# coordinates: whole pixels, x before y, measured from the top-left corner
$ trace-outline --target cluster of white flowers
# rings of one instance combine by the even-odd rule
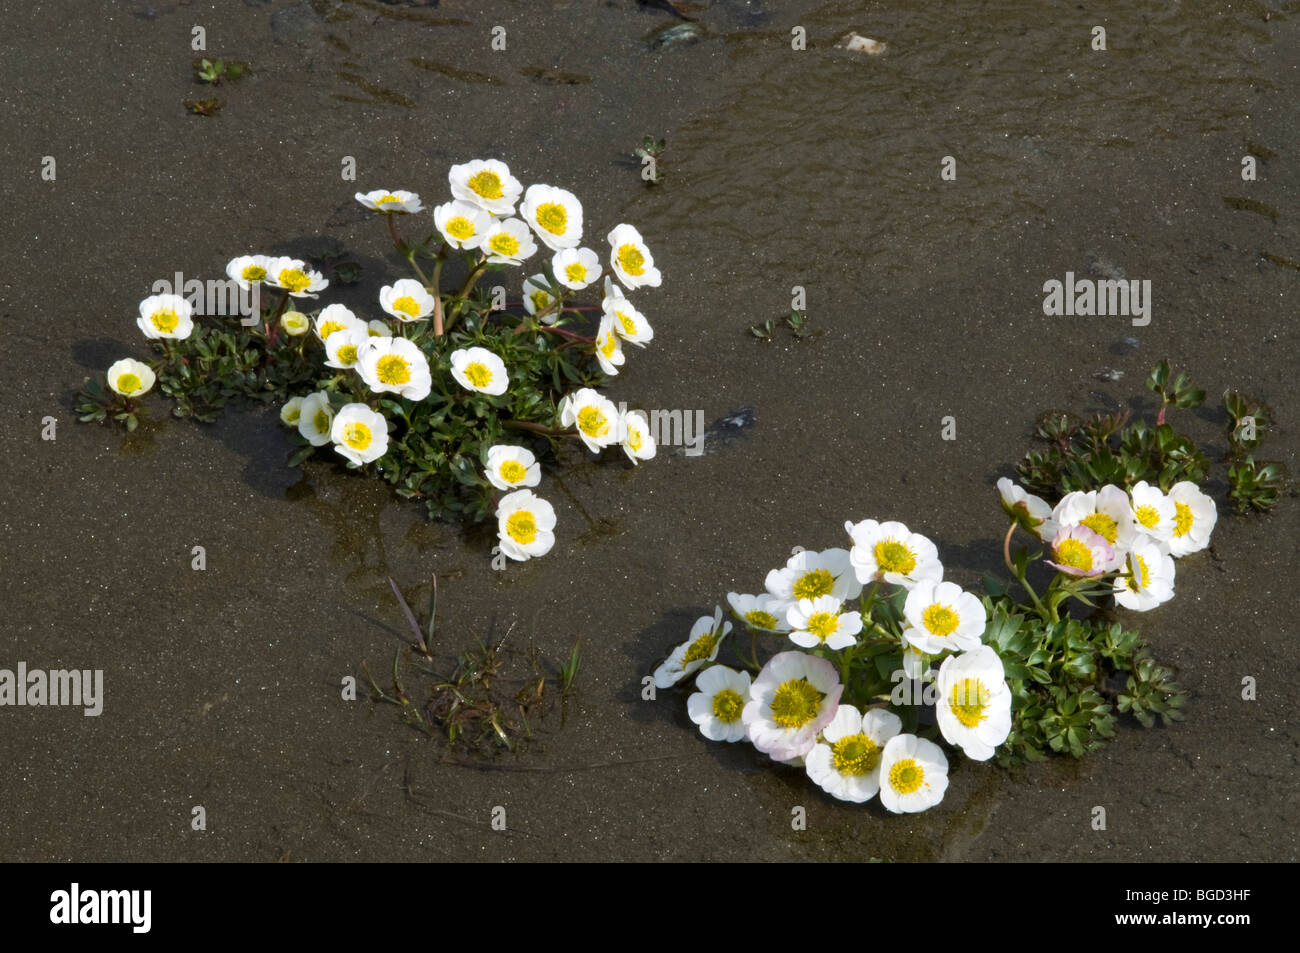
[[[476,253],[476,272],[491,264],[520,265],[544,246],[553,253],[547,270],[523,281],[523,308],[550,332],[589,343],[603,372],[615,376],[626,360],[624,343],[644,347],[654,336],[649,323],[622,290],[660,286],[662,277],[639,231],[621,223],[608,234],[610,253],[605,268],[594,250],[582,246],[583,207],[575,196],[565,189],[539,184],[524,189],[504,162],[490,158],[452,166],[449,173],[451,200],[433,209],[434,226],[450,248]],[[299,259],[252,254],[233,258],[225,274],[245,291],[259,284],[285,292],[278,322],[267,330],[271,342],[278,332],[297,339],[313,330],[324,350],[324,367],[355,372],[372,396],[393,395],[416,403],[429,397],[433,386],[429,356],[402,328],[433,318],[436,336],[443,333],[439,288],[411,278],[399,279],[379,291],[378,307],[398,324],[362,319],[342,304],[329,304],[313,315],[286,308],[290,299],[317,298],[330,282]],[[495,488],[508,491],[496,508],[502,553],[521,561],[548,552],[554,543],[555,510],[529,490],[540,481],[540,466],[525,447],[500,444],[486,449],[485,476]],[[389,424],[384,415],[361,401],[335,407],[327,390],[289,399],[280,416],[313,446],[329,445],[357,467],[380,459],[389,449]],[[633,463],[655,457],[656,445],[644,412],[621,412],[597,391],[585,387],[563,398],[557,410],[561,427],[572,427],[592,452],[618,444]],[[463,390],[496,397],[507,393],[511,374],[501,357],[484,346],[469,346],[449,353],[450,375]],[[194,328],[192,305],[180,295],[162,293],[141,301],[137,323],[147,338],[166,341],[188,339]],[[592,340],[554,326],[570,294],[603,280],[602,319]],[[354,196],[364,207],[388,216],[416,214],[425,208],[418,194],[402,190],[378,190]],[[151,367],[128,359],[114,364],[107,376],[112,389],[127,398],[143,395],[155,384]]]
[[[1174,559],[1207,548],[1217,517],[1214,501],[1188,480],[1176,484],[1166,493],[1142,480],[1129,492],[1110,484],[1098,490],[1070,492],[1054,507],[1003,477],[997,484],[1005,510],[1018,522],[1049,546],[1048,564],[1070,576],[1092,578],[1114,573],[1112,591],[1116,603],[1131,610],[1148,611],[1171,599],[1174,594]]]
[[[943,579],[943,568],[933,543],[900,522],[846,522],[852,548],[796,552],[784,566],[768,573],[763,594],[727,594],[735,618],[754,632],[787,637],[795,648],[774,654],[755,676],[715,664],[721,643],[733,627],[722,619],[722,608],[698,620],[686,641],[654,672],[655,685],[664,689],[699,671],[687,703],[689,715],[708,739],[733,742],[746,739],[777,762],[803,765],[809,777],[826,792],[844,801],[865,802],[879,793],[882,805],[894,813],[922,811],[940,802],[947,787],[948,759],[939,744],[902,731],[902,720],[885,705],[863,709],[840,701],[845,689],[835,662],[844,662],[866,632],[888,635],[870,615],[877,586],[890,585],[906,590],[905,625],[900,634],[908,677],[930,677],[931,661],[939,661],[937,723],[942,737],[974,760],[987,761],[1011,730],[1011,694],[998,652],[981,642],[987,619],[980,599]],[[872,594],[853,609],[866,584],[872,586]]]

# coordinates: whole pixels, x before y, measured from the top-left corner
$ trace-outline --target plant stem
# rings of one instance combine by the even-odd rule
[[[515,429],[526,430],[550,436],[569,436],[576,435],[576,428],[557,429],[533,422],[510,419],[501,420],[502,427],[508,429]]]

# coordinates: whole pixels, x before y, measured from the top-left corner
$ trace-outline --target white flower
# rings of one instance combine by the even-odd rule
[[[637,229],[627,224],[620,224],[607,236],[611,247],[610,263],[619,281],[629,289],[645,286],[658,287],[661,283],[661,273],[654,266],[653,257]]]
[[[248,291],[254,285],[265,281],[268,273],[268,269],[273,259],[263,255],[250,255],[233,258],[226,267],[226,273],[228,277],[237,283],[240,288]]]
[[[391,327],[383,321],[376,319],[371,319],[366,325],[367,335],[371,337],[392,337],[392,332]]]
[[[550,306],[556,300],[550,292],[550,287],[544,274],[537,274],[523,281],[523,305],[528,314],[534,315]],[[553,323],[558,316],[556,312],[552,312],[542,318],[544,323]]]
[[[319,447],[331,442],[332,425],[335,414],[326,392],[320,391],[312,394],[303,399],[300,409],[298,424],[299,433],[313,445]]]
[[[364,194],[359,192],[354,195],[355,199],[368,209],[388,214],[395,213],[404,213],[409,214],[419,212],[423,207],[419,196],[415,193],[403,190],[375,190]]]
[[[408,278],[398,279],[392,286],[383,286],[380,291],[379,300],[382,309],[403,323],[424,319],[434,313],[436,303],[434,298],[418,280]]]
[[[889,740],[882,753],[880,768],[880,801],[892,813],[913,813],[923,811],[939,803],[948,787],[948,763],[942,749],[934,743],[910,734],[900,734]]]
[[[702,616],[694,623],[687,641],[677,646],[665,661],[654,672],[655,687],[666,689],[675,685],[684,678],[716,658],[722,641],[732,629],[731,622],[722,622],[722,611],[719,605],[712,616]]]
[[[728,593],[727,598],[734,614],[750,627],[764,632],[785,633],[790,631],[790,626],[785,617],[786,613],[782,601],[768,593],[755,595]]]
[[[267,266],[267,275],[265,280],[268,285],[284,289],[293,297],[317,297],[319,292],[328,287],[329,282],[318,272],[311,269],[301,260],[285,257],[271,259]]]
[[[489,214],[481,208],[471,203],[456,200],[437,206],[434,210],[435,225],[445,240],[451,247],[459,249],[474,249],[479,247],[491,225],[492,220]]]
[[[805,756],[816,743],[817,734],[834,718],[843,689],[834,666],[824,659],[797,651],[788,651],[774,655],[763,668],[751,686],[750,699],[742,712],[749,738],[758,749],[778,761],[786,762]]]
[[[629,459],[635,464],[642,460],[653,459],[657,451],[657,444],[650,431],[649,424],[644,413],[639,410],[631,410],[622,415],[619,421],[619,429],[622,436],[621,440],[622,446]]]
[[[591,388],[583,388],[562,399],[558,409],[561,423],[565,427],[576,426],[580,438],[592,452],[597,453],[604,447],[619,442],[618,424],[619,414],[614,404]]]
[[[482,347],[472,347],[453,351],[450,357],[452,375],[459,384],[468,390],[495,396],[505,393],[508,386],[508,374],[504,363],[501,358],[492,352]]]
[[[512,490],[522,487],[534,487],[540,482],[540,467],[531,451],[523,447],[508,445],[495,445],[488,449],[485,473],[490,483],[496,488],[504,490]]]
[[[986,625],[987,615],[981,600],[953,583],[928,580],[919,583],[909,591],[904,606],[904,616],[907,624],[901,634],[908,646],[923,654],[938,655],[947,650],[965,651],[977,648]]]
[[[324,363],[329,367],[340,369],[351,369],[357,364],[362,350],[371,340],[366,332],[353,328],[340,330],[332,334],[325,343],[327,359]]]
[[[1043,560],[1048,564],[1072,576],[1095,577],[1116,568],[1115,551],[1100,535],[1083,524],[1060,528],[1051,545],[1052,558]]]
[[[615,377],[618,373],[618,367],[625,363],[626,357],[623,351],[619,337],[613,331],[613,319],[608,315],[604,315],[595,336],[595,352],[598,363],[604,373]]]
[[[289,336],[298,337],[306,333],[311,327],[311,319],[304,313],[297,311],[287,311],[281,316],[279,324],[281,329]]]
[[[1082,525],[1101,536],[1111,549],[1111,559],[1104,569],[1109,572],[1122,564],[1124,555],[1130,547],[1136,534],[1136,522],[1128,496],[1123,489],[1113,485],[1107,485],[1096,491],[1074,491],[1062,498],[1053,511],[1053,517],[1062,529]]]
[[[880,787],[880,766],[885,745],[901,731],[901,721],[897,715],[884,709],[870,709],[864,715],[851,705],[840,704],[832,720],[822,729],[821,740],[806,756],[805,769],[810,779],[825,791],[838,799],[858,803],[866,802],[876,795]]]
[[[689,716],[706,738],[713,741],[736,742],[746,738],[746,727],[742,718],[743,709],[748,699],[751,682],[750,675],[721,665],[714,665],[699,674],[695,681],[696,692],[687,698],[687,709]]]
[[[1176,506],[1173,500],[1165,495],[1157,486],[1151,486],[1145,481],[1140,481],[1131,489],[1130,494],[1136,532],[1157,541],[1167,543],[1171,540],[1175,528]]]
[[[938,695],[936,718],[943,737],[951,744],[961,747],[968,758],[984,762],[992,757],[997,746],[1006,741],[1011,729],[1011,693],[1006,683],[1003,665],[996,651],[991,646],[981,645],[974,650],[947,658],[940,666],[937,683]]]
[[[348,403],[337,411],[332,425],[330,436],[336,451],[357,465],[368,463],[383,456],[388,446],[388,431],[387,422],[383,415],[373,411],[365,403]]]
[[[193,329],[192,313],[193,309],[189,301],[181,296],[172,294],[149,296],[140,303],[137,324],[145,336],[150,339],[163,339],[182,340],[189,337]]]
[[[1214,501],[1191,482],[1183,480],[1172,487],[1168,497],[1175,503],[1174,531],[1169,543],[1171,554],[1177,558],[1206,548],[1217,520],[1217,511]]]
[[[356,317],[352,311],[342,304],[333,304],[324,308],[316,318],[315,331],[318,339],[327,344],[329,336],[338,330],[351,330],[366,333],[368,329],[367,323]]]
[[[935,546],[928,538],[910,531],[903,523],[894,521],[880,522],[869,519],[858,523],[846,522],[845,527],[854,543],[849,558],[858,578],[863,584],[882,581],[910,588],[925,580],[937,582],[942,580],[943,569]]]
[[[427,358],[417,345],[407,339],[367,337],[358,347],[358,357],[355,368],[371,391],[378,393],[392,392],[413,401],[420,401],[427,397],[431,389],[431,374]]]
[[[541,239],[551,249],[557,251],[578,246],[581,240],[583,225],[583,209],[576,197],[566,190],[546,185],[537,184],[529,186],[519,212]],[[558,268],[555,276],[563,282]]]
[[[1126,556],[1126,563],[1121,574],[1116,577],[1114,584],[1114,597],[1117,604],[1135,611],[1148,611],[1172,599],[1174,592],[1175,565],[1172,557],[1163,545],[1151,540],[1138,539]]]
[[[583,290],[600,276],[601,269],[598,256],[592,249],[584,248],[563,248],[554,255],[552,261],[552,270],[557,280],[565,286],[573,290]]]
[[[1056,534],[1057,526],[1052,517],[1053,509],[1046,501],[1037,496],[1028,493],[1019,485],[1004,477],[998,480],[997,487],[1001,497],[1003,508],[1012,519],[1044,541],[1050,541]]]
[[[790,640],[804,649],[822,646],[835,651],[857,644],[855,636],[861,632],[863,626],[860,613],[856,611],[841,613],[843,603],[831,595],[822,595],[811,599],[801,598],[787,610],[787,621],[791,628]]]
[[[454,198],[475,205],[496,216],[508,215],[512,213],[522,191],[522,184],[510,174],[509,167],[498,159],[474,160],[463,164],[453,165],[449,171],[450,188]]]
[[[152,388],[156,380],[155,372],[148,365],[130,358],[125,358],[114,363],[108,368],[106,376],[110,388],[118,394],[128,398],[142,396]]]
[[[556,518],[552,505],[527,489],[519,489],[504,496],[499,503],[496,512],[501,553],[518,562],[546,554],[553,547],[555,539],[553,531],[556,524]]]
[[[481,248],[488,263],[517,265],[535,253],[537,246],[525,223],[517,217],[494,222],[485,234]]]
[[[800,599],[814,599],[820,596],[830,595],[843,602],[857,597],[861,591],[861,585],[853,574],[847,550],[832,548],[819,552],[802,550],[790,557],[784,568],[771,570],[765,578],[765,589],[778,600],[771,609],[784,618],[789,608]]]
[[[612,283],[611,279],[605,278],[605,296],[602,301],[602,309],[604,314],[612,318],[615,333],[625,341],[642,347],[653,338],[653,331],[649,323],[641,312],[635,308],[617,286]]]
[[[280,410],[280,419],[283,424],[287,426],[297,428],[301,417],[301,412],[304,402],[304,398],[297,396],[289,399]]]

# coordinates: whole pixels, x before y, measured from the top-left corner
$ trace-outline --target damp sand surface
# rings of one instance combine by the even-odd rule
[[[1151,410],[1141,379],[1164,356],[1214,394],[1238,386],[1269,401],[1279,420],[1265,456],[1296,462],[1296,321],[1300,123],[1300,3],[1070,4],[949,4],[941,17],[916,4],[746,0],[683,3],[696,26],[637,2],[390,3],[373,0],[5,3],[0,130],[8,219],[0,290],[5,438],[0,665],[104,670],[105,711],[0,708],[2,860],[866,860],[1294,860],[1298,848],[1295,596],[1300,509],[1291,498],[1266,520],[1221,515],[1214,551],[1180,561],[1177,599],[1134,622],[1190,692],[1185,723],[1149,731],[1129,723],[1103,752],[1006,771],[956,758],[944,803],[917,817],[839,803],[747,747],[707,743],[686,717],[684,691],[642,701],[642,678],[728,590],[753,592],[794,547],[842,546],[844,519],[899,519],[936,540],[951,578],[967,586],[998,567],[1003,520],[992,485],[1027,448],[1031,417],[1042,408]],[[700,412],[714,428],[702,455],[670,453],[634,470],[614,453],[595,464],[574,453],[540,487],[559,512],[558,544],[547,558],[493,572],[488,537],[425,521],[420,509],[322,459],[291,471],[274,409],[236,407],[212,427],[156,416],[132,437],[71,422],[74,387],[121,356],[144,356],[133,314],[155,280],[175,274],[219,278],[229,257],[254,251],[310,255],[343,246],[365,266],[362,284],[326,295],[376,317],[376,288],[403,273],[384,230],[351,200],[356,189],[407,188],[438,204],[453,162],[503,157],[522,180],[570,187],[583,200],[593,248],[618,221],[634,222],[653,248],[665,285],[635,295],[657,332],[608,389],[631,406]],[[422,605],[430,572],[439,573],[444,654],[495,631],[559,659],[580,636],[584,667],[562,728],[549,716],[526,754],[468,760],[402,725],[391,707],[340,699],[343,677],[388,667],[404,626],[386,579],[391,575]],[[1042,285],[1070,273],[1152,281],[1152,320],[1043,316]],[[214,91],[192,82],[190,36],[203,25],[210,55],[248,61],[252,75]],[[814,336],[760,343],[745,328],[789,312],[793,285],[804,287]],[[647,134],[667,139],[662,186],[644,186],[631,152]],[[1213,455],[1225,440],[1211,413],[1180,417]],[[886,43],[879,57],[832,48],[850,30]],[[218,118],[187,116],[181,100],[213,95],[226,102]],[[1259,156],[1258,181],[1241,181],[1243,155]],[[46,414],[60,420],[55,442],[38,439]],[[1097,23],[1108,28],[1107,52],[1088,48]],[[792,26],[806,28],[809,49],[791,50]],[[207,831],[190,830],[192,807],[206,809]],[[44,155],[57,159],[56,181],[39,178]],[[356,158],[357,181],[340,179],[343,156]],[[505,27],[507,50],[490,50],[492,27]],[[1241,700],[1244,677],[1258,679],[1258,700]],[[939,439],[946,415],[956,417],[957,440]],[[807,831],[790,829],[795,806],[807,809]],[[1107,808],[1107,830],[1092,830],[1093,807]],[[506,808],[507,831],[490,828],[495,806]],[[206,548],[206,570],[190,569],[195,545]],[[938,175],[951,154],[957,180]]]

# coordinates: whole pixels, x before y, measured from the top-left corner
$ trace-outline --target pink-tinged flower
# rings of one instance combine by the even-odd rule
[[[1059,530],[1051,545],[1053,559],[1044,560],[1061,571],[1074,576],[1095,577],[1109,571],[1114,561],[1114,551],[1102,536],[1082,524]]]
[[[774,655],[756,677],[751,687],[750,696],[742,715],[751,743],[775,760],[785,762],[792,761],[807,754],[816,743],[817,735],[834,718],[843,689],[834,665],[823,659],[795,650]]]

